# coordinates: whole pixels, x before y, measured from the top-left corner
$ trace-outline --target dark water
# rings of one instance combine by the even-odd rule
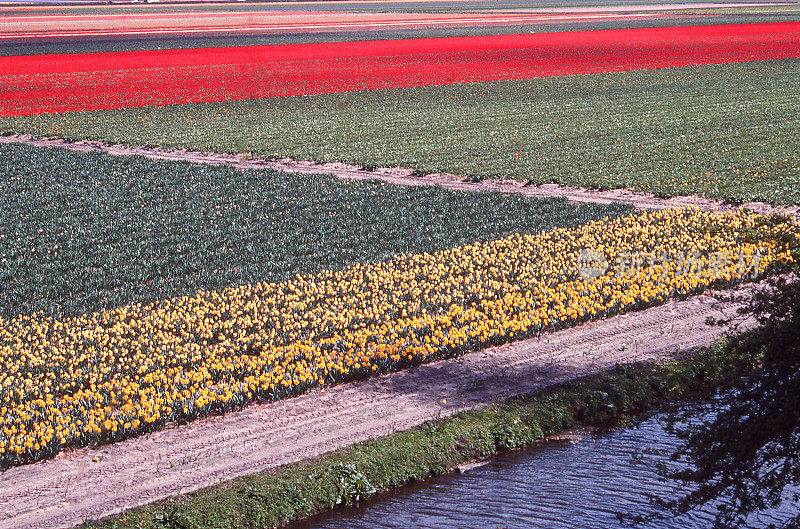
[[[448,475],[377,499],[358,509],[344,510],[295,526],[299,528],[498,528],[599,529],[626,527],[618,521],[617,513],[652,513],[645,492],[655,493],[663,498],[674,497],[679,491],[673,482],[660,481],[654,469],[654,462],[665,460],[677,445],[677,440],[666,434],[656,418],[645,419],[638,427],[616,430],[597,435],[588,435],[578,442],[562,441],[550,442],[534,449],[511,454],[460,475]],[[680,529],[707,528],[713,519],[710,511],[638,525],[639,528]],[[781,509],[748,521],[748,527],[756,528],[786,520],[800,508],[797,504],[785,503]]]

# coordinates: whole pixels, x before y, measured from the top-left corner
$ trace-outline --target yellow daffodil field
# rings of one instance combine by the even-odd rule
[[[515,233],[488,241],[464,244],[432,252],[396,254],[390,258],[297,276],[283,281],[253,283],[117,307],[69,317],[46,317],[40,313],[24,314],[0,321],[0,461],[4,467],[54,456],[64,447],[115,441],[163,427],[168,422],[182,422],[239,408],[249,403],[290,397],[312,388],[399,369],[661,303],[715,286],[751,280],[792,261],[791,247],[800,232],[794,220],[745,212],[705,212],[694,209],[673,209],[599,219],[576,227],[550,229],[536,233]],[[592,259],[586,274],[586,255]]]

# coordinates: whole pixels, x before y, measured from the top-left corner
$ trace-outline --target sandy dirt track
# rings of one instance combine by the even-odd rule
[[[705,324],[707,317],[732,317],[738,302],[720,301],[708,294],[566,330],[364,381],[316,390],[302,396],[270,404],[249,406],[245,410],[169,429],[112,445],[62,454],[57,459],[12,469],[0,474],[0,529],[54,529],[71,527],[83,521],[117,513],[125,509],[293,461],[314,456],[359,441],[415,426],[425,421],[488,404],[511,395],[522,394],[581,375],[598,372],[619,363],[662,358],[713,342],[723,335],[725,328]]]
[[[434,185],[453,190],[492,191],[540,198],[563,197],[572,202],[608,204],[614,202],[627,203],[639,209],[662,209],[692,206],[710,210],[734,209],[740,207],[763,213],[784,213],[800,218],[800,206],[775,206],[759,202],[752,202],[736,206],[698,196],[677,196],[666,199],[625,189],[602,191],[577,187],[568,187],[555,184],[528,185],[524,182],[511,180],[486,180],[476,183],[466,182],[463,176],[444,174],[430,174],[417,177],[411,170],[400,168],[381,168],[370,171],[357,166],[338,163],[317,164],[313,162],[287,159],[275,161],[256,158],[246,154],[226,154],[181,150],[175,150],[107,144],[95,141],[68,142],[57,138],[34,138],[28,135],[0,135],[0,145],[17,143],[41,147],[58,147],[82,152],[101,151],[116,155],[138,155],[153,159],[178,160],[219,165],[228,165],[242,169],[270,169],[293,173],[320,174],[332,174],[340,178],[358,180],[377,180],[398,185],[429,186]]]

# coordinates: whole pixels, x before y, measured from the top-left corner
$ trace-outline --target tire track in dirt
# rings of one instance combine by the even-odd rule
[[[126,509],[275,466],[318,455],[343,446],[418,425],[427,420],[486,405],[513,395],[523,394],[582,375],[599,372],[618,363],[662,359],[719,340],[726,328],[706,325],[707,317],[730,317],[743,301],[721,300],[706,294],[514,343],[362,381],[312,391],[304,395],[174,427],[112,445],[64,453],[55,459],[8,470],[0,475],[0,529],[52,529],[72,527],[82,521],[118,513]],[[747,297],[752,285],[736,292]]]

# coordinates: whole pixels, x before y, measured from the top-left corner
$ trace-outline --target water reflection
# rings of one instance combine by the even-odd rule
[[[587,436],[576,443],[565,441],[551,442],[537,448],[504,456],[484,466],[470,470],[460,475],[448,475],[380,497],[357,509],[340,510],[329,515],[295,525],[295,529],[348,528],[498,528],[599,529],[626,527],[617,519],[617,513],[641,513],[651,511],[645,493],[654,493],[671,498],[682,491],[674,483],[661,481],[654,470],[654,463],[667,457],[676,447],[678,441],[665,433],[656,417],[645,420],[636,427]],[[641,528],[678,529],[706,528],[713,523],[712,512],[705,511],[682,517],[636,526]],[[760,516],[747,526],[756,528],[787,520],[797,506],[785,505],[781,511]]]

